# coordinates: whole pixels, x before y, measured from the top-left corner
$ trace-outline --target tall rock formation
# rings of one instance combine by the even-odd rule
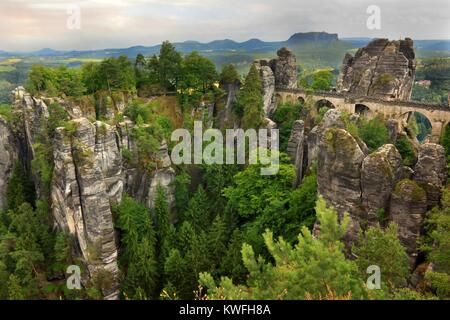
[[[410,259],[410,263],[411,267],[414,267],[416,261],[418,249],[417,248],[417,242],[427,208],[427,198],[426,193],[416,182],[406,179],[398,182],[392,194],[392,197],[390,205],[390,219],[398,225],[398,236],[401,243],[405,247]]]
[[[266,116],[271,115],[275,109],[275,105],[276,103],[274,94],[276,85],[275,82],[275,76],[273,71],[270,66],[270,62],[266,60],[256,60],[254,63],[259,72],[260,77],[262,85],[262,90],[264,106],[264,112]]]
[[[390,196],[401,171],[402,165],[402,157],[393,144],[388,144],[381,147],[375,152],[367,156],[362,163],[361,177],[362,199],[362,203],[367,213],[367,219],[370,224],[375,224],[378,220],[379,210],[383,210],[388,213]]]
[[[303,175],[304,163],[304,152],[305,148],[304,123],[301,119],[294,122],[290,138],[288,142],[287,153],[291,158],[293,163],[296,168],[296,178],[295,176],[294,186],[298,185],[302,179]]]
[[[7,187],[8,183],[10,177],[14,166],[18,158],[18,154],[17,145],[12,131],[10,127],[6,121],[0,115],[0,210],[5,210],[7,205],[6,192]]]
[[[284,47],[277,51],[277,58],[269,60],[263,59],[254,61],[254,63],[260,74],[263,90],[264,109],[266,117],[270,117],[276,109],[275,88],[292,89],[297,89],[297,70],[296,57],[290,49]]]
[[[297,88],[297,72],[296,57],[290,49],[283,47],[277,51],[278,58],[270,61],[271,67],[274,73],[276,87],[287,89],[293,89]]]
[[[337,83],[337,90],[343,93],[347,93],[356,95],[369,96],[387,100],[409,100],[410,98],[414,81],[416,63],[412,40],[408,38],[404,40],[396,41],[390,41],[387,39],[378,39],[374,40],[365,47],[358,50],[354,57],[348,53],[344,58],[343,63],[340,69],[340,74]]]
[[[365,156],[355,139],[349,133],[343,129],[330,128],[325,130],[319,141],[317,178],[318,182],[318,193],[324,197],[328,204],[333,206],[341,216],[348,211],[350,218],[350,222],[347,234],[347,241],[352,242],[356,239],[361,223],[363,216],[363,210],[361,204],[361,167]]]
[[[444,186],[447,179],[447,165],[444,148],[440,145],[432,143],[426,143],[419,146],[418,156],[418,160],[414,168],[414,172],[413,179],[427,192],[428,210],[437,205],[438,205],[440,200],[442,187]]]
[[[164,188],[169,206],[173,205],[174,199],[174,188],[172,184],[174,180],[175,176],[175,172],[171,165],[171,161],[168,152],[168,147],[166,141],[162,141],[159,151],[157,167],[156,171],[152,174],[150,186],[147,196],[147,206],[150,208],[154,208],[157,194],[157,189],[159,185]]]
[[[47,159],[53,166],[52,180],[49,187],[41,181],[41,177],[35,174],[33,178],[37,193],[40,198],[50,199],[52,214],[58,229],[70,233],[76,241],[75,249],[89,272],[83,275],[84,280],[98,276],[105,280],[102,289],[105,299],[117,299],[119,292],[118,246],[113,221],[112,206],[120,201],[125,192],[151,208],[154,204],[157,186],[160,185],[166,189],[169,206],[173,201],[173,188],[171,183],[175,176],[168,153],[167,144],[163,141],[160,149],[155,171],[151,172],[124,158],[123,151],[126,149],[133,154],[137,153],[138,144],[133,134],[135,124],[126,118],[115,126],[99,121],[93,122],[87,118],[83,107],[59,98],[34,98],[20,87],[12,92],[14,114],[16,119],[13,133],[1,117],[0,119],[0,158],[0,206],[4,206],[4,194],[9,175],[16,159],[20,158],[29,167],[38,154],[37,146],[42,143],[49,143],[52,147],[52,155]],[[67,127],[56,128],[53,134],[49,135],[47,128],[49,116],[47,105],[57,101],[68,112]],[[118,95],[118,101],[125,101],[123,96]]]
[[[83,259],[87,266],[91,276],[95,276],[99,272],[107,271],[112,280],[112,287],[102,288],[106,299],[114,299],[118,297],[118,271],[117,258],[118,254],[111,209],[112,204],[117,203],[121,200],[123,188],[122,161],[119,147],[116,143],[116,134],[112,127],[106,124],[98,122],[93,124],[83,117],[72,121],[76,129],[73,134],[69,133],[63,128],[58,128],[54,143],[54,171],[51,189],[52,212],[61,229],[68,231],[75,236],[80,247]]]

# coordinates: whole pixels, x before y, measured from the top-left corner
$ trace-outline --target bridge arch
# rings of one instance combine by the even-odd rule
[[[298,96],[297,98],[297,102],[302,105],[304,105],[306,101],[305,100],[302,96]]]
[[[432,138],[432,134],[434,130],[431,118],[430,120],[425,114],[418,111],[409,111],[402,114],[401,118],[404,122],[409,130],[417,139],[421,143],[426,142],[424,141],[429,140]]]
[[[315,108],[318,114],[319,113],[322,108],[334,109],[336,108],[334,104],[328,100],[326,99],[321,99],[315,102]]]
[[[373,112],[371,110],[367,105],[358,103],[359,104],[355,104],[355,113],[359,114],[360,116],[369,117],[371,116]]]

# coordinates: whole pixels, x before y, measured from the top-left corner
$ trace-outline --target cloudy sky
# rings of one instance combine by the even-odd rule
[[[257,38],[267,41],[285,40],[294,32],[321,31],[338,33],[340,37],[385,37],[393,39],[404,37],[411,37],[415,39],[450,39],[450,0],[268,0],[77,0],[0,0],[0,50],[34,50],[46,47],[57,49],[91,49],[125,47],[136,45],[153,45],[165,40],[175,41],[196,40],[203,42],[227,38],[239,41]],[[381,30],[369,30],[366,25],[369,14],[365,13],[369,5],[377,5],[381,10]],[[68,13],[74,5],[80,8],[80,29],[71,29],[67,27],[67,20],[73,17]]]

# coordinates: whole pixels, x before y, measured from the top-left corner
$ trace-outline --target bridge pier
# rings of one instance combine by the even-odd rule
[[[431,138],[431,142],[435,143],[439,143],[441,136],[443,132],[443,128],[444,126],[442,122],[438,121],[434,122],[432,122]]]

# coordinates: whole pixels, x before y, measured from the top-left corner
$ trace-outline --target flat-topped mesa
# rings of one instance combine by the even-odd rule
[[[337,90],[342,93],[348,93],[356,95],[376,97],[385,100],[410,100],[415,74],[416,62],[412,39],[406,38],[405,40],[393,41],[386,39],[377,39],[372,41],[365,47],[358,50],[354,57],[348,52],[344,58],[337,84]]]

